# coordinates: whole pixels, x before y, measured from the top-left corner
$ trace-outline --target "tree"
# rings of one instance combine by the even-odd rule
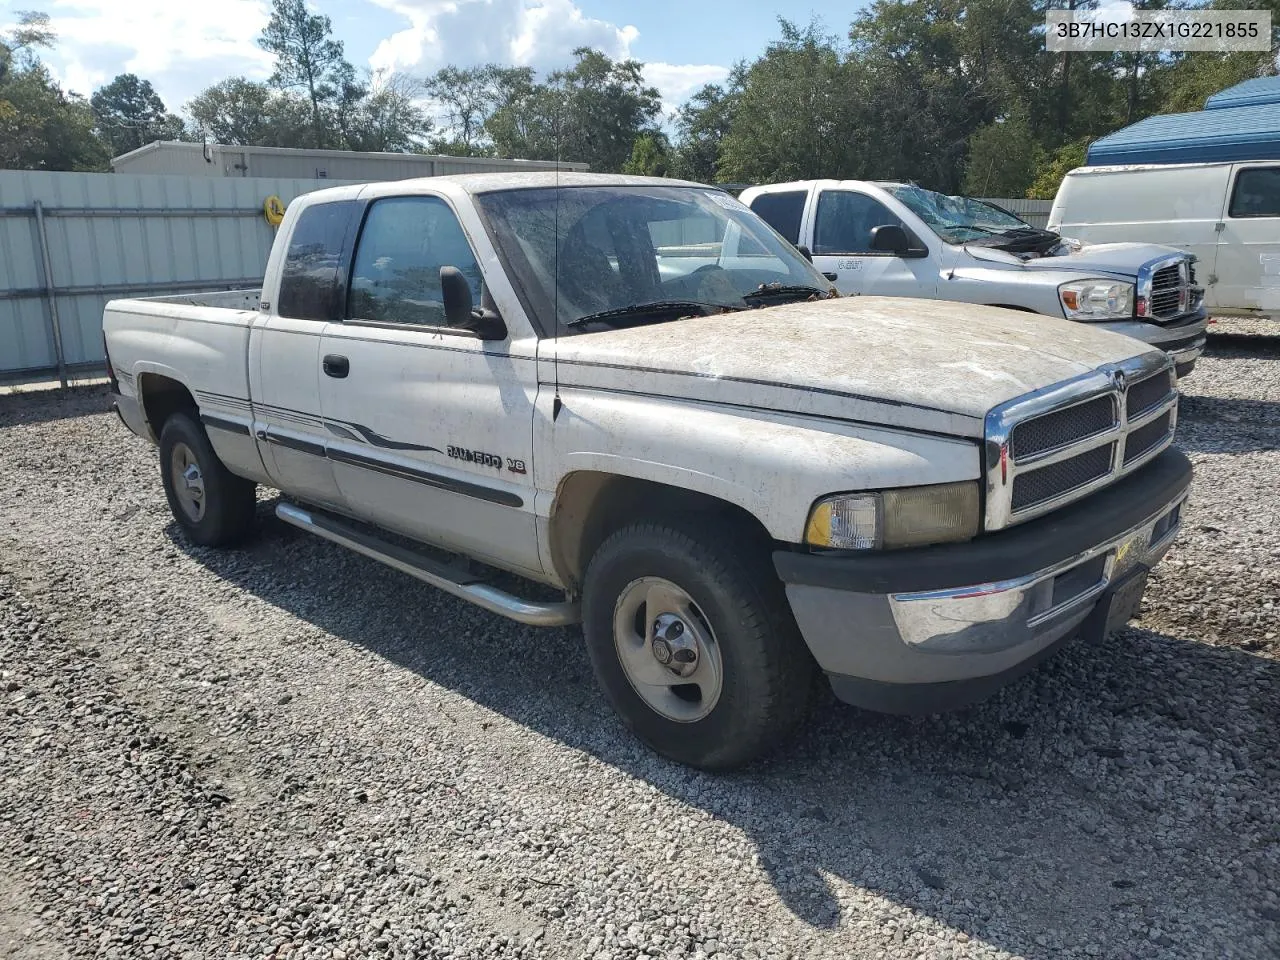
[[[1042,161],[1042,149],[1031,131],[1025,112],[1019,111],[1013,115],[980,128],[969,139],[962,188],[965,194],[981,197],[1023,197],[1035,178]]]
[[[673,175],[683,179],[710,183],[716,181],[724,140],[731,126],[737,96],[718,85],[707,84],[696,93],[680,108],[676,119],[677,145],[672,158]]]
[[[764,56],[738,72],[727,131],[719,140],[720,154],[716,171],[720,178],[733,181],[763,182],[821,177],[847,177],[859,175],[864,170],[863,141],[857,134],[863,99],[857,88],[857,66],[850,64],[835,38],[824,33],[822,25],[815,21],[802,29],[780,18],[782,39],[769,44]]]
[[[533,87],[534,71],[527,67],[506,67],[496,64],[486,64],[472,68],[444,67],[425,82],[426,93],[444,109],[447,124],[446,134],[432,143],[433,150],[459,156],[483,155],[493,149],[486,135],[486,126],[492,113],[501,106],[510,102],[514,95]]]
[[[1083,139],[1061,146],[1041,168],[1039,173],[1027,192],[1027,198],[1053,200],[1063,179],[1071,170],[1084,165],[1086,157],[1088,141]]]
[[[259,46],[276,57],[275,70],[268,83],[282,90],[302,90],[309,102],[311,110],[312,147],[330,147],[334,139],[326,122],[327,109],[339,104],[348,105],[354,98],[354,70],[345,59],[343,42],[332,39],[332,24],[327,16],[309,13],[304,0],[272,0],[272,15],[258,42]]]
[[[660,131],[648,131],[640,135],[634,142],[630,158],[623,166],[622,173],[641,176],[668,177],[671,166],[670,146],[667,136]]]
[[[93,116],[88,102],[75,94],[65,93],[36,56],[36,48],[52,46],[55,38],[45,14],[27,11],[19,14],[18,28],[0,37],[0,167],[14,169],[59,170],[107,170],[107,151],[93,133]]]
[[[641,64],[635,60],[615,61],[602,52],[583,47],[574,50],[575,66],[551,73],[544,83],[513,83],[506,102],[496,108],[485,126],[499,155],[587,162],[594,171],[617,172],[629,161],[635,139],[645,130],[651,129],[661,110],[659,91],[644,84]]]
[[[278,92],[263,84],[250,81],[242,77],[233,77],[215,84],[194,97],[185,107],[193,129],[199,138],[208,138],[223,144],[292,147],[308,146],[312,143],[311,105],[306,99],[295,94]]]
[[[139,79],[135,74],[121,74],[108,84],[98,89],[90,99],[98,135],[108,146],[113,156],[117,156],[156,140],[179,139],[183,132],[182,120],[166,111],[165,105],[148,81]]]
[[[367,151],[413,152],[420,148],[434,125],[419,103],[424,87],[423,83],[405,75],[381,71],[371,75],[364,96],[354,105],[346,131],[348,149]]]

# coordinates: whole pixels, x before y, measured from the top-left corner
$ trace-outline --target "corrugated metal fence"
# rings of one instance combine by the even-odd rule
[[[1045,228],[1052,208],[1052,200],[1046,200],[1016,198],[987,198],[989,202],[996,204],[1013,213],[1033,226],[1040,228]]]
[[[260,286],[274,232],[262,213],[265,199],[275,194],[287,203],[298,195],[338,183],[297,179],[225,179],[48,172],[0,171],[0,375],[9,378],[54,374],[103,361],[101,322],[104,304],[112,298]]]

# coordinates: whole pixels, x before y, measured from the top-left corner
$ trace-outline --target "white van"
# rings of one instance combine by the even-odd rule
[[[1091,244],[1121,241],[1153,242],[1181,248],[1197,256],[1197,277],[1206,290],[1205,304],[1211,314],[1280,316],[1280,160],[1268,161],[1082,167],[1068,173],[1059,189],[1047,224],[1050,230]]]

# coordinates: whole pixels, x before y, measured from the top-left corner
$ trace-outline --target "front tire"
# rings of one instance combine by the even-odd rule
[[[186,412],[171,414],[162,427],[159,446],[162,480],[171,512],[193,542],[205,546],[223,547],[233,545],[243,540],[251,530],[256,512],[255,486],[252,482],[232,474],[218,458],[202,425]]]
[[[589,563],[583,590],[583,630],[596,679],[615,709],[637,737],[659,753],[678,762],[707,769],[725,769],[742,765],[768,752],[796,728],[805,715],[816,667],[794,623],[781,585],[770,566],[766,546],[732,533],[729,521],[712,527],[689,519],[635,523],[617,531],[600,546]]]

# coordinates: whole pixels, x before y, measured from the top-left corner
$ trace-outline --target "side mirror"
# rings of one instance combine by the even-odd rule
[[[444,306],[445,320],[448,326],[473,331],[479,339],[487,341],[502,340],[507,337],[507,330],[501,317],[491,305],[486,294],[485,303],[480,310],[474,308],[470,287],[464,275],[455,266],[442,266],[440,272],[441,294]]]
[[[813,255],[810,249],[806,246],[798,246],[797,248],[799,252],[808,262],[813,263]]]
[[[903,227],[896,224],[887,224],[873,227],[870,232],[870,246],[872,250],[890,253],[896,256],[906,258],[917,258],[927,256],[929,252]]]

